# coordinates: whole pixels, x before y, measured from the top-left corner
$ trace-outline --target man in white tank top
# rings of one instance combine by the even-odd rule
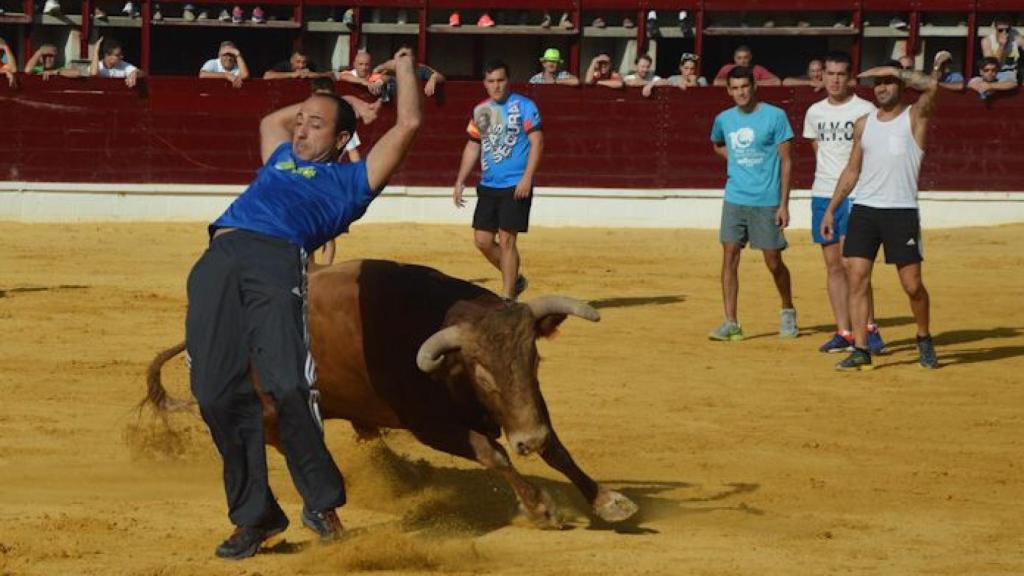
[[[829,239],[834,235],[834,211],[851,192],[856,192],[843,252],[847,259],[851,314],[855,337],[855,350],[835,367],[840,370],[868,370],[873,368],[871,354],[867,347],[868,290],[874,262],[879,246],[884,246],[886,262],[897,266],[900,282],[908,296],[917,327],[917,343],[920,365],[926,368],[937,368],[938,364],[929,328],[929,296],[922,279],[921,264],[923,260],[917,199],[919,171],[925,148],[928,123],[934,112],[941,73],[951,57],[947,51],[936,55],[933,71],[930,76],[891,65],[876,67],[862,73],[859,77],[873,79],[878,111],[857,121],[854,133],[854,146],[847,166],[842,173],[820,227],[822,236]],[[922,92],[914,105],[906,105],[901,101],[906,85]]]
[[[854,129],[857,120],[876,111],[875,105],[855,95],[850,83],[852,62],[849,55],[843,52],[831,52],[825,58],[823,81],[828,97],[810,106],[805,116],[803,136],[811,140],[816,156],[815,178],[812,188],[812,240],[821,246],[827,274],[827,292],[836,323],[836,333],[818,349],[822,352],[831,353],[852,351],[854,339],[850,320],[846,264],[842,256],[842,247],[846,234],[851,201],[846,198],[834,211],[834,238],[826,239],[821,236],[819,228],[840,176],[847,164],[853,147]],[[885,346],[874,320],[872,293],[869,285],[868,348],[873,353],[881,353]]]

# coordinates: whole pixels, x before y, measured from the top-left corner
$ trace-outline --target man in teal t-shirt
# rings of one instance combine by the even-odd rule
[[[727,181],[721,221],[720,240],[723,246],[722,282],[725,313],[725,321],[708,336],[716,340],[731,341],[743,339],[743,332],[737,318],[738,287],[738,268],[742,249],[749,240],[752,248],[761,250],[782,300],[779,337],[788,338],[797,337],[796,313],[792,300],[790,274],[782,259],[782,252],[787,245],[783,232],[789,221],[788,207],[791,167],[790,142],[794,135],[784,112],[777,107],[758,101],[753,73],[749,67],[737,66],[730,71],[727,78],[727,88],[736,105],[720,113],[714,120],[711,137],[716,153],[727,160]]]

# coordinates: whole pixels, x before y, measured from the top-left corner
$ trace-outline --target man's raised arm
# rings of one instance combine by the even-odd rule
[[[262,162],[265,164],[273,153],[282,143],[291,141],[293,133],[295,120],[302,103],[298,103],[280,109],[269,114],[262,119],[260,126],[261,154]]]
[[[398,169],[411,146],[422,121],[420,94],[415,76],[412,51],[408,48],[402,48],[395,55],[397,110],[396,124],[384,134],[373,147],[367,157],[367,174],[370,187],[375,190],[383,186]]]

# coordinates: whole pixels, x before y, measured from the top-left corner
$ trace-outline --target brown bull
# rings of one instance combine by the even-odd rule
[[[502,474],[516,493],[524,511],[538,524],[559,524],[550,499],[516,472],[499,440],[503,429],[512,448],[523,456],[535,452],[574,483],[601,519],[611,522],[623,521],[637,511],[636,505],[622,494],[599,485],[578,467],[553,430],[546,405],[539,389],[536,338],[550,336],[569,313],[596,322],[599,313],[584,303],[564,297],[545,296],[522,305],[506,306],[495,293],[429,268],[386,261],[350,261],[311,274],[309,322],[312,352],[316,360],[322,417],[347,419],[363,434],[382,428],[403,428],[432,448],[476,461]],[[150,367],[148,402],[164,410],[172,404],[160,382],[160,367],[183,348],[184,344],[158,354]],[[265,424],[269,442],[277,446],[272,402],[264,396]]]

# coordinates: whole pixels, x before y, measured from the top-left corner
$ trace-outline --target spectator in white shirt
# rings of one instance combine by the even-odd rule
[[[625,86],[638,87],[642,87],[662,79],[654,73],[653,59],[647,54],[642,54],[635,59],[635,71],[624,78]]]
[[[385,81],[383,77],[379,74],[374,74],[372,66],[372,57],[370,53],[364,50],[360,50],[355,56],[352,67],[341,72],[338,77],[339,80],[364,86],[371,94],[380,95]]]
[[[127,86],[131,88],[135,86],[138,79],[145,76],[145,73],[123,59],[123,46],[115,39],[104,41],[104,37],[100,37],[93,52],[90,67],[90,75],[105,78],[111,78],[124,79]],[[99,57],[102,52],[102,58]]]
[[[681,90],[685,90],[690,88],[705,87],[708,85],[706,78],[699,74],[699,56],[685,51],[680,57],[679,70],[679,74],[670,76],[666,79],[661,79],[644,86],[642,92],[643,96],[650,97],[654,88],[668,86],[675,87]]]
[[[237,88],[241,87],[243,81],[249,78],[250,74],[246,63],[242,55],[233,42],[225,41],[220,44],[218,58],[208,60],[201,68],[199,74],[199,78],[224,78]]]

